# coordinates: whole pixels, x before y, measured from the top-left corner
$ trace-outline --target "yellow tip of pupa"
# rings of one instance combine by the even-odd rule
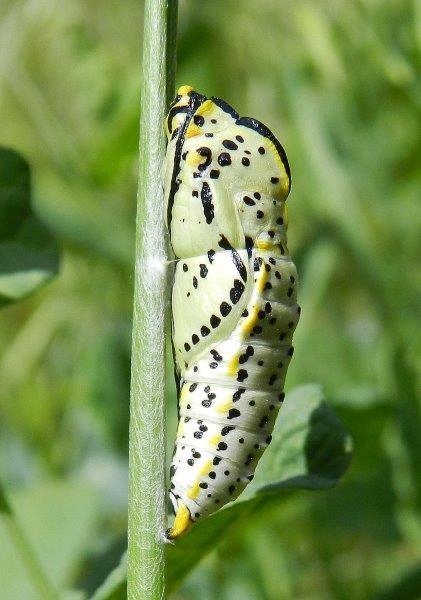
[[[177,539],[186,533],[190,528],[192,524],[190,517],[190,511],[184,503],[180,502],[178,506],[174,522],[172,527],[168,531],[166,536],[170,539]]]
[[[189,92],[193,91],[193,87],[188,85],[184,85],[180,87],[179,86],[177,93],[177,95],[183,96],[188,94]]]

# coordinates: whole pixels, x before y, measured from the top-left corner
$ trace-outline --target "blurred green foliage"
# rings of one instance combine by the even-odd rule
[[[418,332],[420,275],[420,90],[421,6],[416,0],[285,1],[183,0],[180,7],[178,84],[189,83],[205,93],[223,97],[245,115],[256,116],[276,132],[287,150],[293,176],[290,209],[289,245],[301,275],[302,319],[295,338],[296,352],[287,378],[288,389],[307,382],[319,382],[354,439],[353,468],[338,488],[319,494],[297,493],[278,505],[253,512],[196,568],[174,594],[175,599],[319,600],[412,599],[421,597],[421,411],[418,397],[421,338]],[[42,521],[48,548],[40,549],[43,562],[59,552],[57,523],[62,522],[62,557],[50,574],[58,584],[92,592],[117,563],[125,545],[127,478],[127,430],[133,247],[137,155],[141,4],[135,0],[65,0],[2,0],[0,7],[0,144],[20,151],[33,167],[34,209],[64,247],[60,276],[29,299],[2,309],[0,316],[0,472],[35,538]],[[0,542],[0,584],[3,598],[33,600],[25,588],[10,587],[9,550]],[[168,388],[170,439],[176,416],[174,386]]]

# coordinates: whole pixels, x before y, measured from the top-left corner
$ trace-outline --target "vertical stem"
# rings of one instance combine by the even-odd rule
[[[174,77],[174,63],[177,2],[171,0],[153,0],[145,0],[142,79],[141,90],[140,153],[136,227],[135,282],[132,344],[131,397],[129,455],[128,600],[162,600],[165,596],[165,567],[164,534],[166,523],[165,456],[165,408],[164,397],[165,363],[164,340],[166,277],[163,264],[166,259],[162,181],[162,169],[165,153],[164,131],[163,127],[168,91],[173,84],[167,80],[167,71]]]

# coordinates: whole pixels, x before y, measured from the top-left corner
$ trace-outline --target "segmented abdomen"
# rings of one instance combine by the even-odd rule
[[[296,268],[289,257],[254,248],[249,257],[246,250],[239,253],[248,275],[240,301],[233,303],[234,296],[223,301],[209,314],[209,320],[191,341],[184,342],[185,368],[181,374],[183,382],[179,402],[179,424],[174,455],[171,468],[171,497],[176,511],[181,503],[187,507],[192,521],[209,514],[238,496],[252,478],[258,461],[270,441],[275,420],[284,397],[283,388],[286,371],[293,352],[292,335],[299,317],[299,308],[296,302]],[[174,287],[174,298],[187,297],[190,279],[200,281],[193,273],[214,267],[207,257],[194,258],[178,264]],[[227,251],[218,253],[211,260],[219,262],[217,273],[228,272],[232,269],[232,255]],[[185,315],[174,313],[174,341],[182,343],[177,339],[178,319],[190,319],[188,304],[184,304]],[[203,338],[210,338],[208,346],[203,350]],[[202,350],[196,353],[195,348],[201,341]],[[240,312],[238,317],[232,317],[232,310]],[[226,333],[218,336],[218,327]]]

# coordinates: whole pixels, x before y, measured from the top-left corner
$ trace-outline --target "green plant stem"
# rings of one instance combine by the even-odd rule
[[[39,598],[46,600],[57,600],[58,596],[43,569],[28,538],[19,523],[4,493],[0,483],[0,516],[5,528],[14,547],[21,560],[34,589],[38,594]]]
[[[165,359],[164,343],[166,292],[167,287],[164,263],[167,257],[165,237],[162,183],[162,167],[165,155],[164,122],[168,92],[173,82],[167,81],[167,71],[174,74],[174,63],[171,57],[176,50],[167,46],[167,33],[170,32],[173,46],[175,42],[175,23],[170,26],[169,17],[175,22],[177,5],[170,0],[171,8],[165,0],[145,0],[140,133],[140,156],[136,227],[135,282],[132,342],[131,399],[129,454],[128,570],[128,600],[157,600],[165,597],[165,555],[166,501],[165,478],[165,405],[164,401]]]

